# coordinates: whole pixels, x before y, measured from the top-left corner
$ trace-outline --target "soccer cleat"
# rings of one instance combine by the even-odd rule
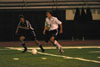
[[[21,52],[24,53],[27,51],[27,46],[26,48],[25,44],[22,44],[23,48],[24,46],[24,51]]]
[[[24,49],[24,51],[21,52],[24,53],[28,50],[26,49]]]
[[[58,51],[60,54],[63,54],[64,52],[62,48],[60,47]]]

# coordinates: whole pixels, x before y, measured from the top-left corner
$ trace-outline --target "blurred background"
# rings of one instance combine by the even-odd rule
[[[58,34],[58,39],[63,40],[100,40],[100,0],[0,0],[0,41],[17,41],[17,39],[15,33],[17,25],[19,22],[19,18],[18,16],[23,14],[25,17],[25,18],[29,20],[33,27],[34,27],[37,34],[37,36],[39,40],[44,40],[43,35],[42,33],[46,16],[46,13],[44,13],[48,10],[52,10],[53,11],[53,15],[58,18],[58,19],[62,21],[63,25],[63,33],[60,37]]]

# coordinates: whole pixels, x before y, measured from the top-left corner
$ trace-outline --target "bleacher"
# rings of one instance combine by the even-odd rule
[[[0,9],[50,9],[54,8],[52,9],[57,8],[61,9],[70,8],[83,8],[81,7],[88,8],[86,7],[91,8],[100,8],[100,0],[0,0]]]

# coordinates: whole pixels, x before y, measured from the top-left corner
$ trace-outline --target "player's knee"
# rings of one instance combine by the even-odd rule
[[[24,35],[23,37],[22,35],[20,38],[20,41],[24,41],[25,39]]]
[[[37,40],[35,40],[36,45],[37,44],[39,44],[41,43]]]
[[[54,39],[56,38],[52,37],[51,36],[50,41],[54,42],[56,40]]]

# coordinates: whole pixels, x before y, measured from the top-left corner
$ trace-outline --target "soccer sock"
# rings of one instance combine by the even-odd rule
[[[61,54],[65,52],[62,50],[62,46],[55,40],[56,41],[52,42],[51,43],[56,46],[58,50]]]
[[[43,53],[44,51],[44,47],[43,49],[42,45],[39,45],[39,46],[42,51]]]
[[[53,46],[56,46],[57,50],[58,48],[58,47],[54,42],[50,41]]]
[[[59,42],[55,40],[54,43],[55,44],[57,44],[55,45],[59,48],[58,49],[63,47],[58,43]]]
[[[53,45],[57,47],[57,49],[60,49],[62,47],[56,40],[53,42],[51,42]]]
[[[22,52],[26,52],[27,50],[27,48],[24,41],[22,41],[22,46],[24,47],[24,51]]]

